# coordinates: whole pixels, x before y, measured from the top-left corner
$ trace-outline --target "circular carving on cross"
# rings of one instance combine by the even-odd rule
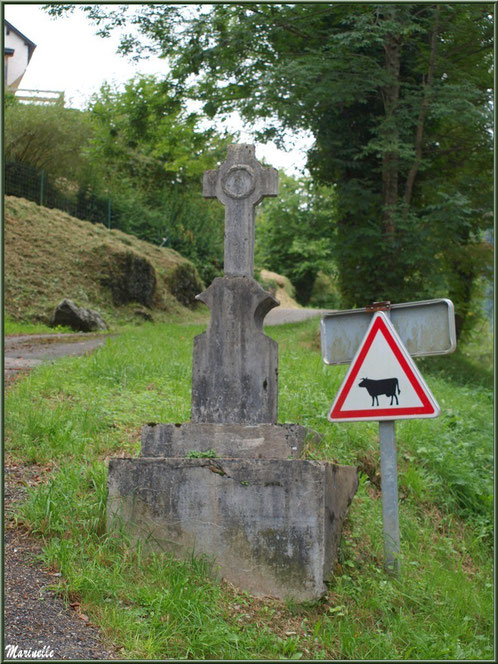
[[[232,198],[238,199],[242,199],[247,197],[254,191],[256,183],[256,178],[253,170],[250,166],[241,164],[230,167],[222,179],[221,184],[223,190],[226,195]]]

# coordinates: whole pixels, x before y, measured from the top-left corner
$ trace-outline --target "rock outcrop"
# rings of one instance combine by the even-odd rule
[[[109,329],[106,322],[96,311],[79,307],[71,300],[64,298],[55,309],[52,321],[52,326],[66,326],[76,331],[89,332]]]

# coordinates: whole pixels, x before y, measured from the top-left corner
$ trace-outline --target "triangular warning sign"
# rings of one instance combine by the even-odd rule
[[[389,319],[381,312],[377,312],[374,316],[363,340],[354,358],[328,415],[329,421],[336,422],[344,421],[387,420],[437,417],[441,413],[438,405]]]

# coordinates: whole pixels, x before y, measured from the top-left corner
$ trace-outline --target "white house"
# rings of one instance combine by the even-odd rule
[[[19,85],[34,51],[37,46],[9,22],[5,20],[4,23],[5,36],[4,43],[4,62],[5,86],[9,91],[14,92],[18,89]]]

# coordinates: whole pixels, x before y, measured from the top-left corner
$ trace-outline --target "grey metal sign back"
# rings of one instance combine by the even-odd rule
[[[391,322],[411,356],[420,356],[446,354],[453,352],[456,347],[456,335],[453,303],[447,299],[435,299],[431,300],[396,304],[390,306]],[[363,308],[329,313],[322,316],[321,323],[321,341],[322,359],[327,365],[347,364],[352,361],[360,344],[364,337],[372,319],[372,311]]]

